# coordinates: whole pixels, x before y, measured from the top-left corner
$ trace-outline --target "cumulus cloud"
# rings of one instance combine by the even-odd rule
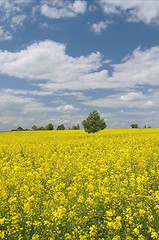
[[[124,14],[128,21],[142,21],[147,24],[154,23],[158,23],[159,25],[159,1],[154,0],[148,1],[141,1],[135,0],[131,1],[119,0],[99,0],[99,2],[103,10],[106,14]]]
[[[33,81],[45,92],[55,91],[64,89],[73,90],[78,90],[102,88],[108,88],[106,89],[116,88],[120,89],[127,88],[133,88],[138,85],[145,86],[143,85],[159,86],[159,70],[158,66],[159,64],[159,46],[156,46],[149,49],[143,50],[139,48],[135,49],[132,54],[124,58],[120,64],[115,64],[111,65],[113,70],[111,76],[106,68],[105,61],[102,57],[101,53],[97,52],[86,56],[73,57],[66,54],[66,46],[60,43],[48,40],[32,44],[25,49],[17,52],[0,51],[0,73],[31,81]]]
[[[32,44],[25,49],[18,52],[0,51],[0,73],[6,74],[12,76],[28,80],[45,80],[48,82],[44,84],[44,87],[54,89],[66,89],[70,88],[72,89],[77,88],[81,88],[83,84],[84,88],[91,88],[91,86],[97,87],[101,85],[105,80],[107,76],[107,71],[105,70],[100,73],[99,69],[102,65],[102,57],[100,53],[92,53],[86,57],[82,56],[74,58],[66,54],[66,49],[65,45],[55,42],[47,40],[47,41]]]
[[[143,51],[139,48],[135,49],[131,55],[124,59],[122,63],[113,65],[114,70],[112,76],[112,82],[115,82],[115,86],[116,85],[120,88],[129,87],[133,87],[137,85],[144,85],[146,84],[154,86],[158,86],[159,84],[159,67],[158,69],[159,61],[159,47],[157,46],[144,50]]]
[[[111,22],[104,21],[100,21],[100,22],[92,24],[90,29],[97,34],[101,34],[102,30],[106,29],[110,23]]]
[[[68,105],[59,106],[57,109],[57,111],[64,112],[70,112],[79,111],[79,108],[72,106],[74,105],[70,105],[66,104]]]
[[[105,61],[99,52],[89,54],[91,55],[85,56],[73,57],[66,54],[66,46],[60,43],[48,40],[32,44],[25,49],[17,52],[0,51],[0,73],[31,81],[33,81],[45,92],[55,91],[64,89],[73,90],[78,90],[102,88],[112,89],[115,88],[121,89],[126,88],[134,88],[138,85],[144,85],[159,86],[159,67],[158,69],[159,61],[159,47],[157,46],[144,50],[138,48],[134,50],[132,54],[124,58],[120,64],[111,65],[113,71],[111,76],[106,68]]]
[[[96,72],[85,74],[80,74],[82,75],[78,78],[74,80],[73,79],[68,81],[69,82],[49,82],[42,84],[38,84],[39,87],[45,91],[49,91],[50,89],[54,89],[55,91],[60,90],[80,90],[104,88],[111,88],[114,86],[109,82],[108,77],[108,72],[107,70],[103,70],[103,71]]]
[[[52,1],[44,0],[41,6],[40,5],[41,14],[42,14],[47,17],[56,19],[68,17],[74,17],[79,14],[83,14],[85,13],[87,8],[87,4],[86,1],[82,0],[76,0],[73,2],[71,2],[67,0],[61,1],[56,0]]]

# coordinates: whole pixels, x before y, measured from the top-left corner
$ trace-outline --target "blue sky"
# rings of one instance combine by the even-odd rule
[[[30,128],[35,124],[39,126],[44,126],[51,122],[55,128],[60,124],[64,124],[67,128],[82,122],[92,110],[97,110],[106,121],[109,128],[130,127],[130,123],[138,123],[139,127],[148,126],[159,127],[159,110],[158,106],[159,98],[159,0],[153,0],[29,0],[0,0],[0,111],[0,130],[8,130],[21,126],[25,128]]]

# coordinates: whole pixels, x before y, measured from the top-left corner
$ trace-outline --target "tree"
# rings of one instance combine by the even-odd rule
[[[149,124],[147,127],[145,123],[144,128],[151,128],[151,126]]]
[[[62,124],[60,124],[57,128],[57,130],[65,130],[65,126]]]
[[[138,124],[134,123],[130,125],[132,128],[138,128]]]
[[[33,129],[34,131],[38,129],[36,125],[33,125],[32,127],[32,131]]]
[[[48,123],[50,124],[46,125],[45,129],[48,130],[54,130],[53,124],[52,123]]]
[[[80,130],[80,125],[78,123],[77,125],[73,125],[72,130]]]
[[[46,130],[44,126],[40,126],[42,127],[38,127],[37,130]]]
[[[13,131],[24,131],[24,130],[20,125],[18,128],[10,130]]]
[[[83,127],[84,125],[84,130],[89,133],[93,133],[97,132],[106,128],[107,126],[104,120],[105,119],[101,119],[99,113],[95,110],[93,111],[92,111],[89,115],[82,123]]]

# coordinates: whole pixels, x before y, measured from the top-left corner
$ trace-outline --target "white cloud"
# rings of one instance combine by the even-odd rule
[[[71,104],[67,104],[61,101],[53,103],[53,105],[49,107],[39,100],[27,96],[26,93],[21,90],[2,89],[4,90],[0,90],[0,102],[1,114],[0,119],[1,129],[10,129],[16,127],[21,126],[25,128],[29,128],[35,124],[39,126],[43,125],[44,127],[48,122],[52,122],[54,125],[58,125],[61,123],[67,123],[66,126],[69,127],[73,126],[75,124],[80,124],[85,117],[81,114],[73,114],[71,113],[80,111],[80,109]],[[117,94],[111,95],[107,97],[94,100],[83,99],[83,104],[93,107],[98,108],[102,107],[106,109],[106,111],[102,110],[102,115],[106,120],[108,124],[108,127],[128,127],[133,122],[140,123],[141,126],[147,125],[158,126],[157,120],[159,116],[158,108],[159,94],[159,90],[152,90],[151,92],[147,92],[147,94],[143,94],[142,92],[129,92],[122,94]],[[115,108],[115,113],[109,113],[109,108],[111,112]],[[58,108],[57,105],[61,105]]]
[[[63,89],[73,88],[77,89],[83,86],[86,88],[91,88],[91,86],[97,87],[101,85],[107,76],[107,71],[100,72],[98,73],[99,68],[102,66],[102,57],[100,53],[92,53],[86,57],[82,56],[74,58],[66,54],[66,50],[64,45],[59,43],[47,40],[43,42],[35,43],[27,47],[27,49],[16,52],[0,51],[0,73],[6,74],[12,76],[29,80],[47,80],[48,82],[44,84],[44,87],[48,87],[52,89]],[[101,74],[102,79],[98,78]]]
[[[18,114],[23,115],[29,112],[31,113],[40,112],[45,112],[52,111],[52,108],[47,108],[44,104],[33,98],[27,96],[19,95],[16,94],[11,91],[6,91],[2,89],[0,92],[0,105],[1,111],[5,113],[14,112],[14,114]]]
[[[106,97],[102,98],[97,98],[99,99],[85,101],[83,104],[90,106],[106,108],[114,109],[113,108],[117,109],[121,109],[122,111],[125,109],[134,109],[132,108],[139,109],[156,109],[158,108],[159,92],[157,91],[149,93],[145,94],[144,94],[141,92],[129,92],[126,94],[116,94],[110,95]]]
[[[123,59],[122,63],[112,65],[113,71],[110,77],[108,70],[104,68],[106,59],[102,60],[102,56],[99,52],[91,54],[87,56],[73,57],[66,54],[66,46],[57,42],[47,40],[41,42],[32,44],[25,49],[17,52],[0,51],[0,73],[31,81],[36,80],[36,84],[45,92],[52,92],[65,89],[72,90],[94,89],[99,88],[105,88],[109,89],[114,88],[122,89],[127,88],[133,88],[139,85],[143,85],[148,84],[152,86],[159,86],[159,48],[158,46],[143,50],[139,48],[135,49],[132,54]],[[39,83],[39,81],[43,80],[43,83]],[[103,70],[99,70],[101,66]]]
[[[0,90],[4,92],[2,93],[6,93],[14,95],[26,95],[41,96],[48,96],[53,94],[53,92],[51,91],[46,91],[48,92],[44,91],[30,90],[26,91],[28,90],[23,90],[15,89],[5,88],[7,89],[2,89]]]
[[[16,28],[14,27],[18,26],[22,26],[23,23],[26,18],[26,16],[23,12],[24,7],[32,2],[32,0],[0,0],[0,11],[1,17],[0,22],[3,23],[5,22],[6,25],[6,22],[10,24],[10,27]]]
[[[35,124],[38,126],[46,126],[47,123],[51,122],[57,126],[61,123],[66,123],[66,127],[70,127],[76,124],[81,122],[83,118],[81,114],[78,115],[77,113],[80,109],[76,107],[71,104],[64,104],[64,102],[51,102],[50,106],[46,105],[42,100],[27,96],[25,91],[21,90],[5,89],[0,89],[0,110],[1,108],[0,122],[1,130],[9,130],[21,126],[24,128],[31,128],[31,126]],[[71,114],[76,111],[75,115]],[[61,105],[58,108],[57,105]]]
[[[18,93],[18,89],[16,93],[16,91],[2,89],[1,91],[0,89],[0,107],[1,111],[0,120],[1,130],[4,129],[8,129],[9,130],[15,127],[21,126],[25,128],[29,128],[34,124],[44,124],[44,126],[48,123],[50,118],[56,110],[54,107],[49,107],[47,106],[42,102],[36,99],[23,94],[23,92],[19,92],[19,96]]]
[[[40,122],[41,119],[44,114],[48,113],[54,110],[50,109],[42,103],[34,99],[27,96],[17,96],[13,94],[4,92],[5,91],[0,91],[0,107],[1,111],[0,120],[1,129],[9,130],[16,127],[21,126],[25,128],[28,128],[35,124],[37,120],[36,119]]]
[[[101,34],[102,30],[106,29],[110,23],[111,22],[104,21],[103,21],[96,23],[92,24],[90,29],[97,34]]]
[[[86,1],[80,0],[75,0],[75,1],[72,6],[69,7],[73,10],[72,11],[78,14],[82,14],[85,13],[87,6],[87,5]]]
[[[12,28],[16,28],[18,26],[22,26],[24,21],[24,20],[28,17],[24,14],[15,16],[12,17],[11,26]]]
[[[71,3],[70,1],[66,0],[62,1],[58,1],[56,0],[52,1],[44,0],[43,3],[40,8],[41,8],[41,14],[42,14],[47,17],[56,19],[68,17],[74,17],[79,14],[83,14],[85,13],[87,8],[87,4],[86,1],[82,0],[75,0],[75,1]]]
[[[114,70],[112,76],[111,81],[114,86],[121,88],[129,87],[133,87],[137,85],[144,85],[146,84],[154,86],[159,86],[159,67],[158,69],[159,61],[159,47],[157,46],[156,46],[149,49],[143,50],[143,51],[139,48],[135,49],[131,55],[124,59],[122,63],[113,65]]]
[[[72,96],[72,97],[77,99],[80,100],[87,100],[92,98],[89,96],[85,96],[83,92],[73,91],[68,91],[70,92],[64,91],[60,91],[62,92],[58,92],[57,95],[60,96],[67,96],[65,97],[70,96],[68,97]]]
[[[4,30],[2,26],[0,26],[0,40],[11,40],[13,37],[11,33],[7,31]]]
[[[124,101],[138,100],[143,98],[144,96],[142,92],[128,92],[130,93],[121,96],[120,99]]]
[[[154,23],[158,23],[159,25],[159,1],[153,0],[149,1],[149,0],[142,1],[136,0],[130,0],[126,1],[124,0],[99,0],[99,2],[104,12],[108,14],[124,14],[128,21],[142,21],[147,24]]]
[[[57,109],[57,111],[64,112],[70,112],[79,111],[79,108],[72,106],[74,105],[70,105],[66,104],[68,105],[59,106]]]
[[[95,72],[87,73],[89,74],[84,73],[80,75],[77,79],[71,79],[67,82],[49,82],[42,84],[38,84],[39,87],[45,91],[49,91],[50,89],[59,90],[83,90],[88,89],[107,88],[112,88],[113,86],[109,81],[109,79],[107,82],[108,77],[108,73],[107,70],[102,70],[104,71]]]
[[[159,47],[157,46],[142,51],[140,48],[135,49],[132,54],[123,59],[122,63],[112,65],[113,71],[110,77],[108,70],[104,68],[106,59],[102,60],[102,56],[99,52],[91,54],[87,56],[73,57],[66,54],[66,46],[57,42],[47,40],[37,43],[35,43],[18,52],[0,51],[0,73],[6,74],[12,76],[31,81],[36,80],[37,84],[45,92],[51,92],[64,89],[73,90],[93,89],[100,88],[105,88],[109,89],[114,88],[122,89],[127,88],[133,88],[139,85],[149,84],[151,86],[159,86]],[[101,66],[104,70],[99,70]],[[43,83],[39,83],[39,81],[43,80]]]

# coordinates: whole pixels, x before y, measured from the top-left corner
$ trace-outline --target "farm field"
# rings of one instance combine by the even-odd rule
[[[159,239],[159,129],[108,129],[94,134],[88,134],[82,130],[48,131],[12,132],[0,133],[0,239],[15,240],[25,239],[26,240],[66,240],[88,240],[104,239],[113,240],[142,240]]]

